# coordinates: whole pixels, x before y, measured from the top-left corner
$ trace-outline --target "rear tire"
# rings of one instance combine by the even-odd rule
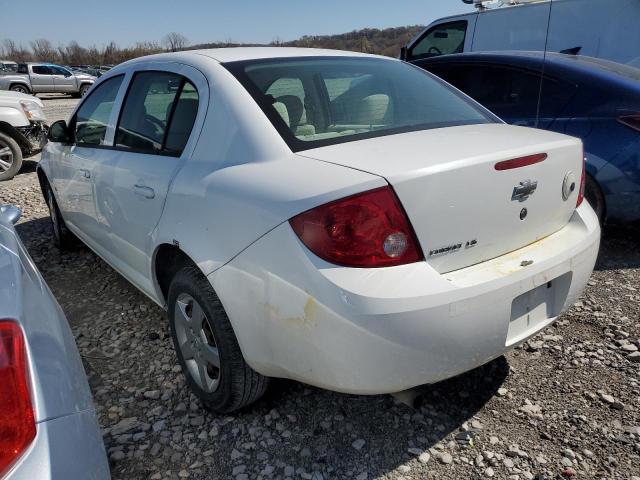
[[[77,244],[76,238],[67,228],[56,202],[51,186],[47,182],[44,193],[45,200],[49,208],[52,231],[53,244],[60,250],[68,250]]]
[[[10,88],[10,90],[18,93],[30,94],[31,93],[29,89],[25,86],[24,85],[16,84],[17,85],[12,85]]]
[[[14,139],[4,133],[0,132],[0,181],[10,180],[12,178],[18,173],[22,165],[23,157],[20,147]]]
[[[206,277],[194,266],[187,266],[178,271],[169,287],[168,302],[168,313],[171,333],[178,359],[190,388],[207,409],[220,413],[229,413],[240,409],[258,400],[264,394],[270,380],[256,372],[245,362],[233,329],[224,308]]]
[[[589,175],[587,175],[585,187],[585,198],[589,203],[595,212],[599,220],[600,225],[604,225],[606,212],[604,195],[603,195],[601,190],[596,181]]]

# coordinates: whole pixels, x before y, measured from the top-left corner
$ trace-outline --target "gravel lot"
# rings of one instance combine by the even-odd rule
[[[365,397],[337,394],[287,381],[275,381],[265,398],[243,413],[224,417],[205,412],[187,390],[171,345],[165,314],[85,247],[69,253],[58,252],[51,244],[48,213],[37,185],[34,161],[27,161],[22,173],[12,181],[0,184],[0,203],[16,203],[25,213],[17,229],[69,319],[87,370],[115,479],[257,479],[280,478],[330,479],[452,479],[493,477],[503,479],[607,478],[640,480],[640,247],[640,232],[636,229],[609,228],[605,232],[597,268],[582,299],[554,325],[524,346],[480,369],[423,390],[420,406],[411,409],[388,396]],[[45,102],[50,121],[66,117],[76,101],[48,96]]]

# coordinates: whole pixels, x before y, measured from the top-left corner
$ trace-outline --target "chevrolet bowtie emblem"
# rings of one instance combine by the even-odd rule
[[[514,187],[512,195],[512,200],[522,202],[524,201],[536,191],[538,181],[526,180],[521,182],[520,182],[518,186]]]

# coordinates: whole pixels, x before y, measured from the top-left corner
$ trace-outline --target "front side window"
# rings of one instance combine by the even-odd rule
[[[111,114],[114,102],[124,77],[123,75],[118,75],[107,80],[95,87],[90,94],[81,105],[73,121],[75,136],[75,143],[81,145],[102,145],[104,141],[108,124]]]
[[[298,151],[326,145],[397,133],[452,126],[496,122],[496,119],[443,82],[420,69],[399,61],[373,58],[333,57],[309,57],[294,59],[257,60],[227,63],[225,67],[234,74],[257,102],[292,149]]]
[[[462,21],[450,22],[432,27],[409,51],[409,58],[412,59],[426,58],[434,56],[452,54],[463,53],[467,27],[467,21]]]
[[[195,86],[180,75],[170,72],[147,71],[136,73],[129,88],[121,113],[116,133],[115,146],[141,153],[180,155],[188,139],[194,124],[198,108],[198,95]]]
[[[58,75],[70,76],[72,74],[68,70],[62,67],[53,65],[49,67],[51,69],[53,74]]]

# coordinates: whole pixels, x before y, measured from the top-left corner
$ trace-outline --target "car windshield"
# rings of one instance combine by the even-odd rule
[[[242,83],[266,114],[293,151],[299,151],[327,145],[404,132],[463,125],[500,122],[497,118],[439,79],[413,66],[390,59],[346,57],[303,57],[297,58],[244,61],[226,63],[225,67]]]

